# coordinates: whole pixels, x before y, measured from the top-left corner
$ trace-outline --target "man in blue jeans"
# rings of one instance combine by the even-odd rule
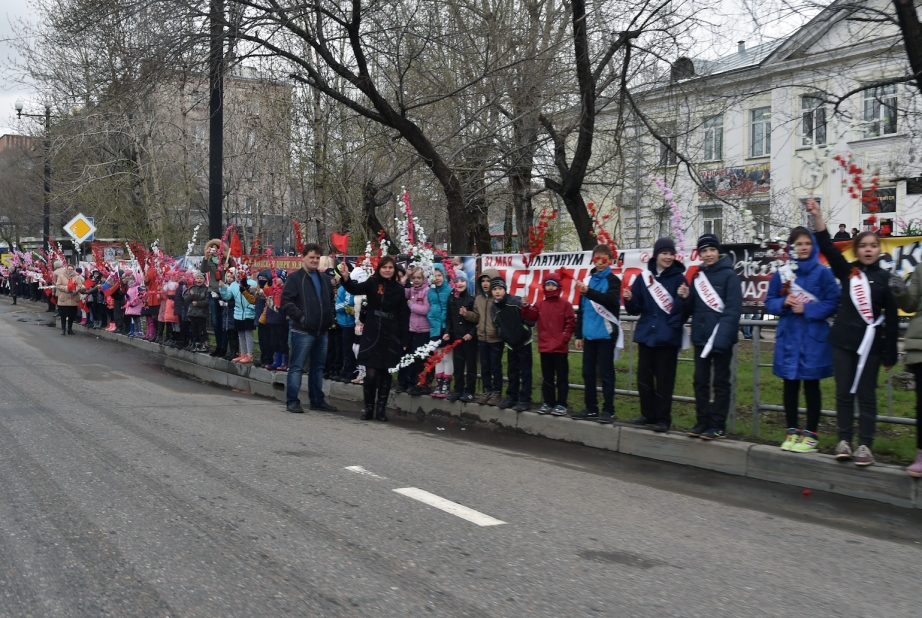
[[[280,310],[291,320],[291,341],[286,393],[286,410],[293,413],[304,413],[299,397],[303,372],[308,371],[308,391],[311,410],[336,411],[335,407],[327,403],[322,389],[328,342],[328,332],[334,321],[334,306],[332,284],[329,277],[319,271],[320,249],[318,245],[309,242],[304,248],[302,256],[302,268],[288,276],[283,288]]]

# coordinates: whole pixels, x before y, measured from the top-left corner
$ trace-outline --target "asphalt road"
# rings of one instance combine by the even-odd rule
[[[278,402],[202,384],[165,372],[154,354],[84,335],[61,337],[60,330],[39,325],[47,316],[30,304],[13,308],[4,297],[0,309],[0,616],[312,616],[781,616],[922,616],[922,512],[758,482],[477,427],[401,418],[389,424],[360,422],[355,412],[288,414]],[[412,497],[421,491],[472,510],[442,510]]]

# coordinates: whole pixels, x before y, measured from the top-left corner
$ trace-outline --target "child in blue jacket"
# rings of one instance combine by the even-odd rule
[[[336,322],[342,330],[342,343],[343,365],[341,373],[331,379],[346,383],[350,383],[356,376],[356,370],[357,364],[353,346],[356,342],[355,331],[355,307],[354,296],[341,285],[336,293],[335,314]]]
[[[766,308],[769,313],[780,316],[776,336],[773,373],[782,379],[785,414],[788,430],[780,449],[804,454],[817,451],[819,443],[817,432],[822,405],[819,380],[833,375],[832,349],[828,340],[830,329],[827,319],[836,313],[841,291],[832,271],[819,262],[819,246],[813,234],[806,227],[794,227],[787,241],[793,250],[790,262],[775,272],[770,282],[766,299]],[[798,415],[799,393],[802,380],[807,407],[805,430],[799,428]]]

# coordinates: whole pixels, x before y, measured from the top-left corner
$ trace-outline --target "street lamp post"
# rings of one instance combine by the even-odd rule
[[[50,143],[50,132],[51,114],[50,105],[45,105],[45,114],[33,114],[23,113],[24,105],[22,100],[16,100],[15,105],[18,120],[24,116],[32,118],[44,118],[43,159],[44,166],[43,175],[44,181],[43,204],[43,236],[47,252],[52,250],[50,231],[50,202],[51,180]]]

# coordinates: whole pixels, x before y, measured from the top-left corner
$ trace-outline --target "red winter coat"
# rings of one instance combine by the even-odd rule
[[[569,342],[573,335],[576,324],[576,317],[573,307],[566,300],[559,298],[559,288],[556,292],[545,293],[545,299],[536,303],[522,308],[522,316],[524,320],[531,322],[537,322],[539,353],[568,353]],[[552,273],[547,277],[551,278],[557,274]]]

